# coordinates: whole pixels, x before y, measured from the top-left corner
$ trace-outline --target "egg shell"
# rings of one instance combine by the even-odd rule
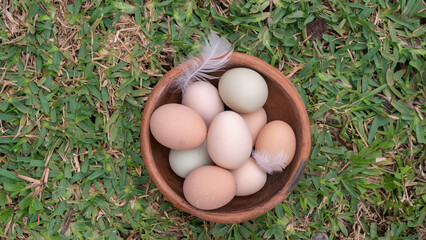
[[[267,116],[266,112],[264,108],[260,108],[260,109],[254,112],[250,113],[240,113],[240,115],[245,121],[250,131],[254,145],[258,135],[261,129],[266,125],[267,121]]]
[[[215,116],[219,113],[224,111],[224,105],[219,95],[217,88],[208,82],[203,81],[199,81],[191,84],[185,91],[182,98],[182,104],[189,107],[195,111],[203,118],[206,123],[207,127],[208,127]]]
[[[202,166],[190,172],[184,181],[183,188],[183,192],[186,199],[191,205],[197,208],[205,210],[211,210],[219,208],[225,205],[231,201],[235,195],[236,189],[236,183],[234,177],[231,172],[222,168],[215,166]]]
[[[207,149],[210,156],[217,165],[229,169],[236,169],[243,165],[245,161],[247,161],[251,154],[252,148],[252,141],[250,132],[243,118],[233,111],[225,111],[218,114],[213,120],[208,131],[207,140]]]
[[[233,110],[240,113],[248,113],[256,111],[264,105],[267,100],[268,94],[268,89],[265,79],[257,72],[248,68],[234,68],[225,72],[220,79],[218,87],[220,96],[225,104]]]
[[[296,149],[296,138],[294,132],[289,124],[283,121],[276,120],[268,123],[263,127],[258,136],[256,142],[255,147],[255,151],[253,152],[253,156],[256,160],[259,166],[268,173],[271,173],[277,171],[282,171],[292,160],[294,156]]]
[[[184,178],[193,170],[199,167],[206,165],[212,165],[213,163],[207,151],[207,145],[205,141],[203,144],[196,148],[187,150],[179,150],[171,149],[169,153],[169,162],[170,166],[175,173],[179,176]]]
[[[230,171],[234,176],[237,185],[236,196],[247,196],[255,193],[261,189],[265,185],[267,178],[267,174],[259,167],[254,159],[250,157],[248,161],[246,161],[240,168]]]
[[[155,139],[161,144],[169,148],[179,150],[186,150],[198,147],[205,141],[207,133],[207,128],[205,123],[201,116],[189,107],[180,104],[170,103],[161,106],[153,112],[150,121],[150,126],[151,132]]]

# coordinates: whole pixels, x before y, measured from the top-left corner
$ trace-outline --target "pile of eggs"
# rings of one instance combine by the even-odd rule
[[[288,165],[293,158],[296,148],[296,140],[294,132],[288,124],[279,120],[267,122],[267,115],[263,107],[268,97],[268,87],[263,77],[254,70],[247,68],[234,68],[225,72],[219,80],[218,89],[209,82],[200,81],[192,83],[184,92],[182,98],[182,104],[172,103],[162,105],[153,112],[150,121],[150,129],[153,136],[159,143],[170,149],[169,158],[170,167],[179,176],[184,178],[183,191],[185,198],[192,206],[204,210],[211,210],[219,208],[227,204],[236,196],[246,196],[256,193],[265,185],[268,173],[280,171]]]

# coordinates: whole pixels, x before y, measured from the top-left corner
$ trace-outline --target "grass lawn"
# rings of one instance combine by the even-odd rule
[[[38,0],[1,0],[0,5],[0,239],[268,239],[319,239],[323,236],[333,239],[425,239],[426,187],[426,147],[425,28],[426,6],[423,0],[308,1],[304,0],[248,1],[231,0],[189,1],[126,1],[77,0],[72,1]],[[271,64],[290,78],[304,100],[311,124],[312,138],[311,156],[302,178],[288,199],[261,217],[239,224],[227,225],[207,222],[180,211],[167,201],[152,182],[144,165],[140,152],[139,134],[142,110],[150,92],[162,75],[181,62],[190,54],[197,55],[201,39],[211,29],[235,44],[235,51],[255,56]]]

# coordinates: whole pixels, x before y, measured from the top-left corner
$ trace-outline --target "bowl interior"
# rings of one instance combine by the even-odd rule
[[[271,74],[270,69],[254,64],[247,64],[231,60],[228,65],[227,69],[238,67],[248,67],[253,69],[260,73],[266,81],[268,86],[269,94],[266,104],[264,106],[268,118],[268,122],[274,120],[282,120],[288,123],[294,130],[296,137],[296,152],[293,160],[289,166],[282,172],[268,175],[266,184],[262,189],[253,195],[241,197],[236,197],[228,204],[218,209],[207,211],[196,209],[193,211],[198,211],[220,213],[243,212],[263,205],[284,189],[289,187],[291,179],[300,166],[301,156],[301,148],[304,143],[303,138],[303,131],[301,121],[301,115],[294,106],[297,105],[279,82],[285,79],[277,79],[278,74]],[[156,167],[163,179],[173,192],[179,197],[181,202],[186,202],[183,193],[183,179],[175,174],[170,167],[168,161],[169,149],[158,143],[150,132],[149,138],[152,156]],[[169,103],[181,103],[181,93],[171,91],[167,85],[159,96],[155,104],[154,110],[160,106]],[[218,78],[210,82],[217,87],[218,83]],[[224,72],[224,70],[213,74],[220,77]],[[276,79],[271,78],[272,75]]]

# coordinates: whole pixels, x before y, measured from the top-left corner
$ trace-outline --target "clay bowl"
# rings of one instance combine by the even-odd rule
[[[246,67],[257,71],[264,77],[268,85],[269,95],[264,108],[267,112],[268,122],[272,120],[282,120],[288,123],[293,129],[296,135],[297,147],[294,159],[288,167],[281,173],[269,175],[265,186],[258,192],[252,195],[243,197],[236,197],[228,204],[218,209],[205,211],[191,206],[185,199],[183,193],[183,178],[178,177],[171,169],[168,162],[169,149],[158,143],[153,137],[149,129],[149,121],[154,110],[167,103],[181,103],[181,93],[171,91],[169,85],[176,77],[180,75],[189,63],[184,62],[165,74],[152,91],[146,103],[143,113],[140,136],[143,159],[146,167],[152,179],[163,195],[176,207],[186,212],[205,220],[222,223],[236,223],[246,221],[262,215],[273,208],[286,199],[301,177],[308,160],[311,143],[310,125],[304,104],[296,89],[288,79],[278,70],[260,59],[242,53],[233,53],[226,68]],[[222,76],[224,69],[215,73],[216,76]],[[217,86],[218,78],[211,83]]]

